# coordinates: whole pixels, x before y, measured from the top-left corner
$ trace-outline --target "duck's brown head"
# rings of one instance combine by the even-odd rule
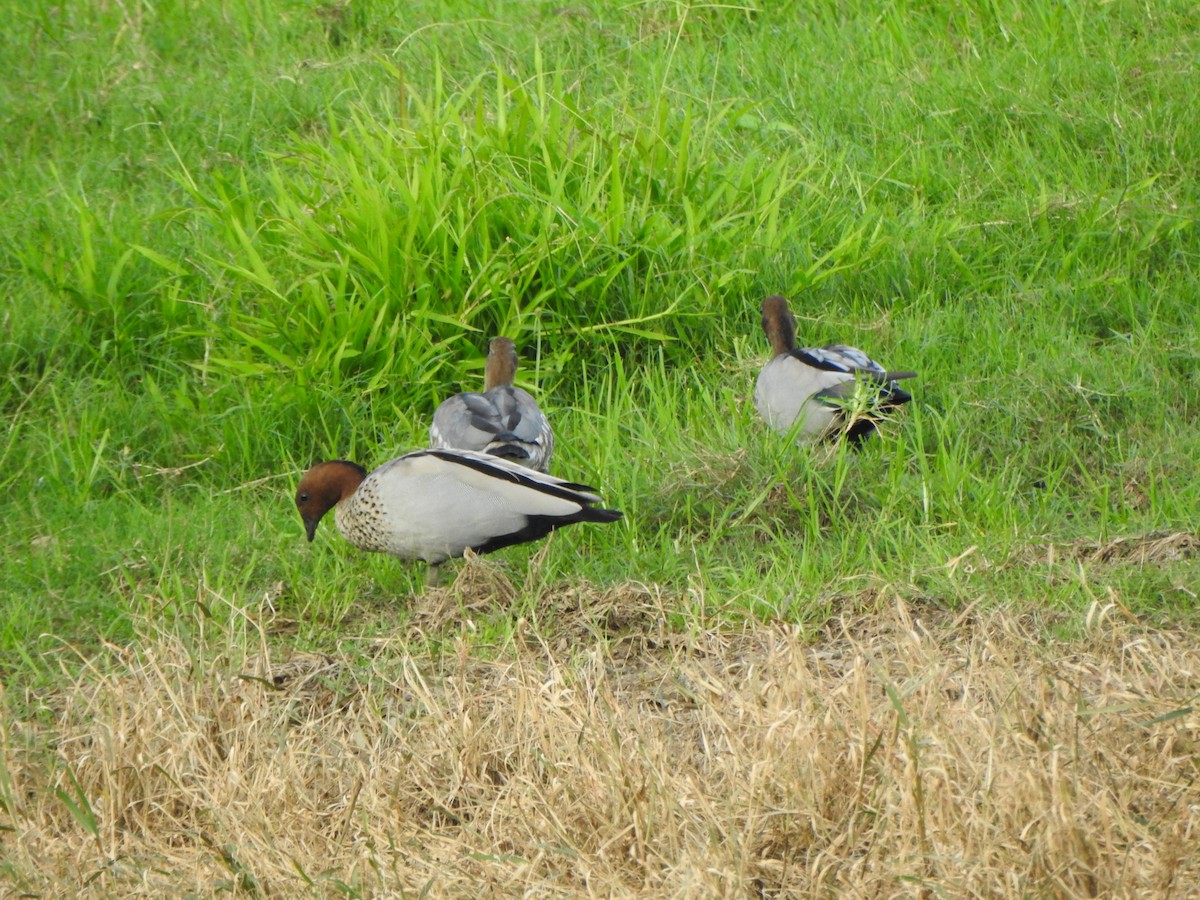
[[[513,341],[505,337],[496,337],[491,340],[485,370],[485,391],[500,386],[509,386],[513,384],[518,366],[518,355]]]
[[[781,295],[771,295],[762,302],[762,327],[771,345],[773,356],[789,353],[796,348],[795,329],[795,320],[788,307],[787,301]]]
[[[343,460],[334,460],[316,464],[305,473],[297,487],[295,502],[304,523],[308,541],[313,541],[318,523],[325,514],[342,500],[353,494],[367,474],[366,469],[355,463]]]

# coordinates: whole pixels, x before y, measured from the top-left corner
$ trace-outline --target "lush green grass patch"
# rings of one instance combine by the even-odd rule
[[[330,531],[309,549],[289,502],[294,474],[316,457],[347,456],[372,464],[421,444],[436,401],[479,381],[486,338],[502,332],[518,340],[526,378],[561,435],[555,471],[600,485],[624,523],[557,534],[536,572],[542,580],[658,583],[710,617],[754,615],[818,621],[848,596],[882,587],[941,603],[1049,604],[1073,610],[1116,600],[1141,615],[1191,616],[1192,549],[1150,561],[1044,550],[1195,528],[1200,360],[1197,338],[1197,13],[1189,4],[844,4],[796,2],[738,8],[687,4],[231,3],[36,4],[15,10],[1,45],[11,89],[0,101],[0,233],[7,305],[0,334],[0,478],[5,529],[0,646],[8,667],[32,671],[47,647],[127,639],[129,613],[168,616],[213,594],[250,609],[267,598],[301,623],[301,641],[328,641],[358,608],[404,607],[421,573],[351,552]],[[804,343],[854,342],[889,364],[919,370],[915,402],[862,454],[793,449],[763,430],[746,404],[766,348],[757,323],[757,302],[771,291],[791,296]],[[536,549],[503,554],[516,573]]]

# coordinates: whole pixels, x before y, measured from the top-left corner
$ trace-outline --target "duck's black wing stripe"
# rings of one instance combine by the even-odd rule
[[[598,490],[590,486],[569,482],[564,482],[557,484],[548,484],[517,472],[491,465],[485,461],[437,449],[431,449],[409,454],[410,456],[433,455],[445,461],[471,468],[485,475],[518,484],[543,493],[588,507],[596,501],[580,495],[582,494],[598,494]]]
[[[817,392],[813,394],[813,398],[828,405],[840,408],[848,400],[854,396],[856,389],[856,382],[852,380],[842,382]]]
[[[881,395],[882,403],[880,408],[890,409],[911,401],[913,399],[911,394],[894,383],[891,383],[887,391]]]
[[[623,514],[617,510],[592,508],[586,506],[576,514],[568,517],[544,516],[528,516],[524,527],[509,534],[492,538],[471,548],[474,552],[482,554],[520,543],[538,540],[557,528],[580,522],[610,523],[621,518]]]
[[[530,458],[530,454],[517,442],[513,436],[498,435],[495,441],[491,442],[485,452],[492,456],[513,461],[526,466]]]
[[[912,395],[893,382],[878,382],[878,391],[875,396],[875,404],[880,410],[895,407],[912,400]],[[813,398],[827,405],[840,408],[848,400],[855,395],[856,387],[856,381],[846,381],[814,393]]]
[[[861,370],[857,367],[848,367],[827,355],[813,350],[802,348],[798,348],[791,351],[790,355],[807,365],[820,370],[848,374],[859,370],[869,374],[870,370]]]

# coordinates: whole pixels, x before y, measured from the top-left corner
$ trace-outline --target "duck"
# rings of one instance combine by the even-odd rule
[[[319,522],[332,508],[337,529],[351,544],[365,551],[386,553],[402,560],[423,560],[428,566],[426,584],[437,586],[441,563],[470,551],[481,554],[540,539],[556,529],[579,522],[610,523],[622,518],[622,511],[595,506],[601,501],[594,488],[535,471],[505,458],[470,450],[427,449],[411,452],[391,460],[370,472],[355,462],[340,459],[321,462],[308,469],[297,486],[295,500],[309,543],[314,539]]]
[[[781,434],[795,434],[796,443],[836,440],[843,435],[852,446],[857,446],[877,431],[878,420],[892,410],[912,400],[912,395],[899,386],[898,381],[917,376],[914,371],[889,371],[856,347],[838,344],[815,348],[797,348],[795,320],[784,297],[773,294],[764,300],[761,307],[763,329],[771,346],[773,356],[760,371],[754,391],[754,401],[759,413],[770,427]],[[870,393],[865,409],[849,408],[861,385],[867,386]]]
[[[549,422],[531,395],[513,384],[518,364],[518,357],[514,341],[505,337],[495,337],[490,341],[485,370],[484,392],[461,392],[443,401],[435,411],[430,431],[430,443],[433,448],[479,451],[516,462],[544,473],[548,471],[554,444],[554,437]]]

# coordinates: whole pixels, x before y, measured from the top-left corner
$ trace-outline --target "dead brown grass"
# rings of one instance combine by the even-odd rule
[[[1055,553],[1059,556],[1085,563],[1118,565],[1122,564],[1143,565],[1173,562],[1194,557],[1200,549],[1200,538],[1189,532],[1166,532],[1122,537],[1103,542],[1087,541],[1066,545],[1049,545],[1043,553]]]
[[[567,640],[531,629],[487,660],[466,645],[437,659],[408,656],[401,637],[370,658],[271,653],[251,629],[191,638],[154,634],[132,653],[112,652],[37,713],[4,721],[0,792],[12,830],[0,832],[8,890],[48,896],[124,896],[337,894],[742,896],[895,895],[1184,896],[1200,886],[1200,712],[1200,653],[1194,633],[1148,630],[1097,611],[1080,643],[1052,643],[1043,626],[1013,616],[917,612],[898,600],[887,611],[844,617],[814,639],[784,626],[662,635],[651,592],[635,587],[593,596],[601,617],[584,627],[585,597],[555,594]],[[482,574],[486,591],[507,591]]]

